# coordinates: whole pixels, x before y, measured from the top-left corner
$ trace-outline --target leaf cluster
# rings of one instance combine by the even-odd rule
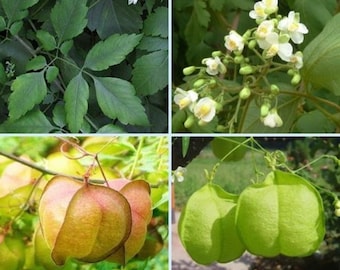
[[[151,0],[140,2],[136,5],[128,5],[126,0],[99,0],[77,1],[60,0],[56,1],[34,0],[23,1],[19,0],[1,0],[0,5],[0,63],[1,107],[0,132],[39,133],[60,132],[64,133],[151,132],[162,132],[167,128],[166,104],[168,56],[168,32],[167,22],[168,14],[167,1]]]

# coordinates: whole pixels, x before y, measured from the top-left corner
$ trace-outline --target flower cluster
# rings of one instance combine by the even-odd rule
[[[278,14],[278,0],[262,0],[255,3],[253,8],[248,15],[257,22],[257,27],[246,31],[243,35],[232,29],[224,38],[224,45],[226,49],[226,53],[219,51],[213,52],[210,58],[202,59],[203,68],[191,66],[184,69],[183,73],[188,76],[199,70],[198,79],[192,79],[192,85],[187,92],[179,88],[175,90],[174,102],[178,105],[180,110],[188,109],[188,118],[184,126],[190,126],[196,118],[201,125],[208,123],[214,119],[216,112],[234,99],[230,98],[236,91],[239,100],[234,115],[230,121],[224,121],[224,129],[233,130],[232,124],[237,122],[237,116],[241,103],[251,99],[255,99],[260,108],[260,119],[264,125],[273,128],[282,126],[283,122],[278,113],[277,104],[277,96],[280,91],[277,85],[270,83],[270,78],[266,75],[273,71],[285,71],[291,78],[291,85],[299,85],[301,79],[300,70],[303,66],[303,55],[301,51],[294,52],[294,47],[304,41],[304,35],[308,33],[307,27],[301,22],[299,13],[291,10],[286,17]],[[244,84],[231,88],[223,88],[223,79],[233,73],[232,77],[236,82],[241,80]],[[224,95],[226,90],[231,92],[231,95]],[[261,60],[254,60],[254,55]],[[242,79],[237,78],[241,75]]]
[[[201,125],[210,122],[214,117],[216,113],[216,102],[212,99],[208,97],[205,97],[198,100],[198,94],[193,90],[185,91],[180,88],[176,88],[175,93],[174,100],[177,105],[182,109],[188,107],[191,112],[194,113],[194,116],[199,119]]]

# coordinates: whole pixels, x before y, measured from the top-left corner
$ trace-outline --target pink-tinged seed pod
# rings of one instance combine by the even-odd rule
[[[122,194],[110,188],[102,186],[87,184],[81,184],[68,177],[56,176],[46,186],[40,202],[39,211],[42,232],[47,243],[50,249],[52,258],[57,265],[61,265],[65,263],[66,259],[70,257],[87,262],[96,262],[104,259],[122,247],[130,234],[132,222],[131,209],[129,203]]]
[[[131,209],[132,217],[132,224],[131,233],[124,245],[124,248],[122,248],[108,258],[109,261],[117,262],[123,265],[140,251],[145,241],[147,232],[147,227],[152,217],[152,203],[150,195],[150,187],[148,183],[142,180],[138,180],[132,181],[125,179],[116,179],[118,180],[109,181],[109,186],[114,189],[115,189],[125,196],[130,205]]]

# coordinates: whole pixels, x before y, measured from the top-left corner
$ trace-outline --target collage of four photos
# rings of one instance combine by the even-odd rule
[[[340,137],[336,135],[340,132],[340,78],[337,73],[340,68],[340,1],[334,0],[95,0],[0,0],[0,270],[306,270],[340,270]]]

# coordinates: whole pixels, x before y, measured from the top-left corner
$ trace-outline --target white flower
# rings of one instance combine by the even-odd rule
[[[198,94],[194,91],[193,90],[185,91],[184,90],[180,88],[176,88],[175,92],[174,101],[179,107],[181,110],[185,108],[186,107],[193,105],[194,103],[198,98]]]
[[[207,65],[207,67],[206,72],[210,75],[216,75],[219,73],[223,74],[226,72],[226,68],[222,62],[221,62],[220,58],[216,56],[217,57],[211,58],[206,58],[202,60],[202,63],[206,65]]]
[[[184,173],[186,172],[186,168],[184,168],[180,166],[179,165],[175,171],[173,171],[172,180],[173,183],[176,179],[179,182],[183,182],[184,180]]]
[[[264,53],[266,58],[270,58],[276,56],[274,55],[278,55],[283,61],[290,62],[290,59],[292,55],[293,49],[292,45],[287,41],[287,38],[283,37],[279,37],[278,33],[273,32],[268,35],[264,41],[258,41],[260,47],[265,50]]]
[[[254,10],[250,10],[249,15],[252,19],[261,20],[259,21],[264,20],[271,14],[274,13],[278,10],[278,0],[263,0],[259,2],[256,2],[254,5]]]
[[[307,28],[304,24],[300,23],[300,17],[299,13],[295,13],[294,11],[290,11],[288,15],[288,17],[285,17],[281,20],[280,21],[278,25],[278,29],[288,34],[295,44],[300,44],[303,42],[304,38],[304,34],[308,34],[308,30]]]
[[[137,4],[138,0],[128,0],[128,5],[133,4]]]
[[[267,116],[262,119],[264,125],[272,128],[279,127],[281,127],[283,123],[282,119],[281,118],[278,114],[276,109],[272,109],[268,114]]]
[[[232,29],[228,35],[224,37],[225,42],[225,46],[228,50],[233,51],[237,50],[238,51],[242,52],[244,47],[244,42],[242,36],[237,33],[237,32],[233,30]]]
[[[303,56],[302,52],[299,51],[297,52],[290,57],[290,61],[289,62],[293,64],[296,69],[301,69],[303,66]]]
[[[259,26],[257,28],[255,34],[258,39],[265,39],[268,35],[274,31],[274,21],[272,20],[267,20],[262,22],[261,22]]]
[[[196,105],[194,107],[194,115],[199,119],[206,123],[211,121],[214,117],[216,113],[216,105],[215,101],[208,97],[206,97],[201,99],[200,99]]]

